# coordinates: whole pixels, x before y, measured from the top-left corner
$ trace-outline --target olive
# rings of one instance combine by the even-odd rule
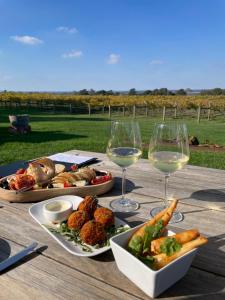
[[[54,188],[53,184],[51,183],[49,183],[47,187],[49,189]]]
[[[0,183],[0,187],[4,189],[9,189],[9,185],[7,180],[5,180]]]

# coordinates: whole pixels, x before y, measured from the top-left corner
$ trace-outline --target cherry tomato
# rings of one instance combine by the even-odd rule
[[[20,168],[22,169],[18,169],[16,173],[16,175],[23,174],[26,172],[26,169]]]
[[[92,180],[91,183],[93,185],[95,185],[103,183],[108,181],[111,180],[111,175],[106,175],[102,176],[99,176]]]
[[[67,188],[72,186],[67,182],[64,182],[64,188]]]
[[[78,170],[78,166],[79,165],[75,164],[70,167],[73,172],[74,170],[74,172]]]

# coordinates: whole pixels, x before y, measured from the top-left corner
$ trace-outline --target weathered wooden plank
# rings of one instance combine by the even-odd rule
[[[138,288],[137,290],[138,294],[137,297],[132,295],[129,290],[123,290],[120,288],[114,287],[109,284],[100,281],[94,278],[91,274],[86,276],[84,269],[81,273],[75,269],[42,255],[34,254],[30,254],[21,262],[2,274],[0,280],[0,299],[80,299],[126,299],[148,299]],[[21,246],[19,246],[14,243],[10,242],[10,244],[13,248],[13,252],[21,250]]]
[[[42,255],[35,255],[31,255],[3,274],[0,278],[0,295],[1,299],[11,299],[15,300],[20,299],[80,299],[150,299],[139,290],[135,296],[130,293],[130,287],[134,285],[129,281],[126,291],[121,290],[120,285],[116,286],[112,286],[97,280],[92,276],[88,276],[83,273],[62,264]],[[202,297],[205,299],[224,299],[225,291],[225,279],[192,267],[185,277],[161,295],[162,299],[192,299]],[[15,243],[9,242],[15,253],[22,248]],[[123,275],[123,280],[127,279]]]

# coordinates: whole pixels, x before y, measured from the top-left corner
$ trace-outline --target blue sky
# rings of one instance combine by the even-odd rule
[[[151,89],[165,87],[170,89],[187,88],[202,88],[225,87],[225,0],[93,0],[0,0],[0,90],[5,89],[9,90],[64,91],[79,90],[85,88],[123,90],[132,88],[141,89]]]

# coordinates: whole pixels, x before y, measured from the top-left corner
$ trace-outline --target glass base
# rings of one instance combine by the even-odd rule
[[[125,198],[126,199],[117,199],[110,202],[110,206],[114,211],[121,212],[131,212],[137,210],[139,207],[139,203],[135,201],[130,200]]]
[[[172,216],[171,221],[170,219],[169,224],[177,223],[182,221],[184,217],[182,213],[180,212],[175,211]],[[166,208],[164,207],[166,206],[161,206],[163,207],[157,207],[153,208],[150,212],[150,215],[153,217]]]

